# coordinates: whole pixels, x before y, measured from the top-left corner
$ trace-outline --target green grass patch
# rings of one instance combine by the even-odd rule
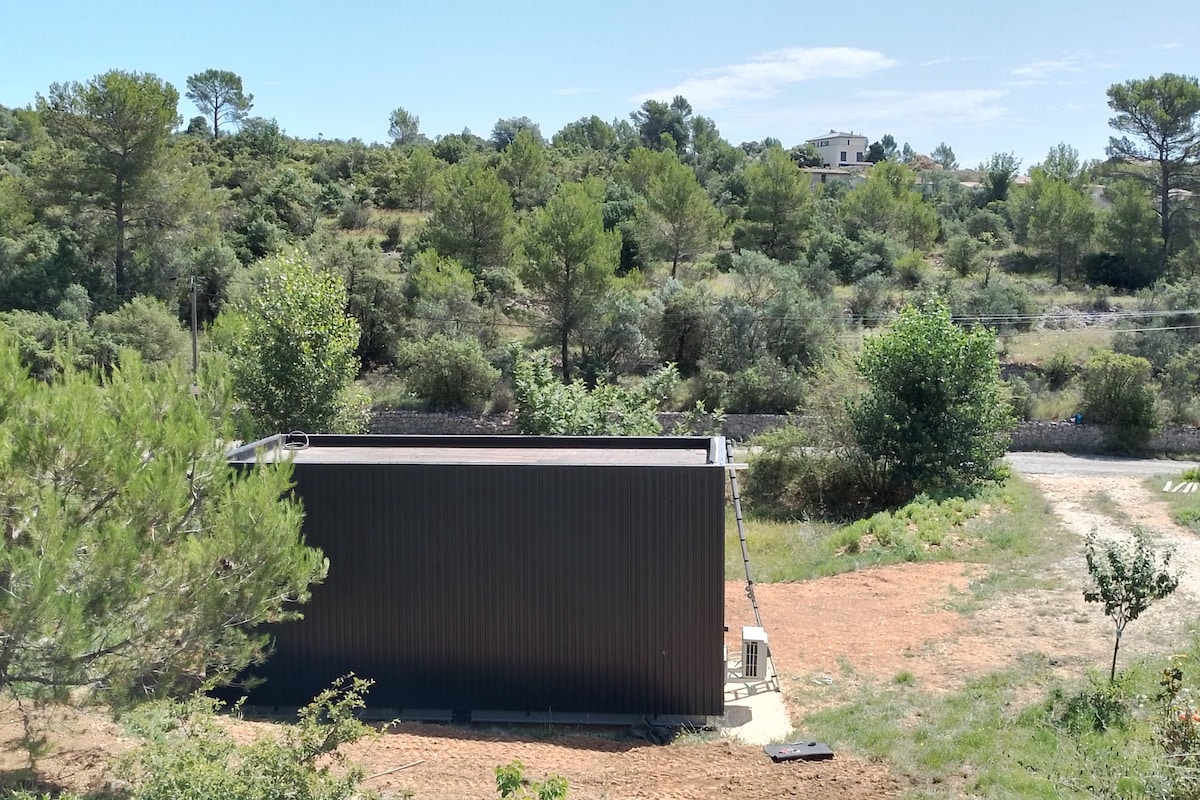
[[[1090,327],[1058,329],[1043,329],[1005,334],[1002,338],[1005,362],[1044,364],[1059,353],[1065,354],[1081,362],[1087,360],[1093,352],[1110,349],[1115,329],[1094,326]]]
[[[1057,527],[1046,501],[1026,482],[1013,476],[1003,485],[982,488],[974,497],[936,500],[924,496],[895,511],[883,512],[845,526],[815,522],[779,522],[747,518],[746,535],[753,575],[758,582],[798,581],[883,565],[907,562],[957,560],[994,563],[1007,569],[1045,551],[1048,558],[1053,543],[1044,536],[1046,529]],[[733,581],[744,575],[735,517],[729,511],[726,526],[726,576]]]
[[[1169,480],[1173,487],[1181,483],[1200,483],[1200,470],[1193,469],[1181,470],[1180,474],[1158,476],[1147,478],[1144,483],[1148,490],[1158,495],[1169,507],[1172,519],[1179,524],[1200,534],[1200,485],[1197,491],[1164,491]]]
[[[907,797],[1052,798],[1139,797],[1162,780],[1163,761],[1155,752],[1153,727],[1163,707],[1152,699],[1158,690],[1156,670],[1142,666],[1130,671],[1112,688],[1104,678],[1083,678],[1067,683],[1056,678],[1044,660],[1025,659],[1010,669],[984,676],[949,694],[927,693],[898,678],[886,686],[863,686],[846,705],[812,712],[803,721],[804,736],[828,742],[833,748],[884,761],[911,783]]]

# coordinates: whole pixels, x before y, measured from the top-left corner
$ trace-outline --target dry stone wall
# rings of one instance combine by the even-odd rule
[[[434,413],[404,410],[381,410],[373,415],[369,432],[379,434],[439,435],[516,435],[515,414]],[[1103,426],[1063,422],[1025,422],[1014,430],[1010,450],[1082,453],[1106,453]],[[1152,452],[1175,454],[1200,454],[1200,427],[1171,427],[1163,430],[1149,443],[1148,450]],[[779,415],[743,415],[729,414],[720,433],[740,441],[783,424],[790,418]],[[682,413],[663,413],[658,416],[665,432],[670,432],[685,420]]]

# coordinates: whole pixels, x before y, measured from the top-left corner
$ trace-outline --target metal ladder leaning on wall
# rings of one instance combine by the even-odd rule
[[[726,465],[729,477],[732,500],[746,579],[746,593],[751,603],[757,627],[765,630],[755,592],[755,584],[752,575],[745,533],[744,521],[741,507],[737,471],[747,465],[735,463],[733,456],[734,452],[732,439],[725,437],[726,453]],[[775,692],[781,691],[778,675],[771,652],[769,636],[767,642],[767,657],[768,673],[767,682]]]

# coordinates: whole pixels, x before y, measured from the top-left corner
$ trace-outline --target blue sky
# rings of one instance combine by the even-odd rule
[[[964,166],[974,166],[995,152],[1014,152],[1028,169],[1059,141],[1074,146],[1084,158],[1102,158],[1109,133],[1105,91],[1112,83],[1169,72],[1200,76],[1200,15],[1181,10],[1162,23],[1146,17],[1156,9],[1112,0],[926,0],[908,4],[870,0],[839,4],[698,0],[687,2],[441,2],[213,0],[203,3],[0,0],[4,47],[0,52],[0,105],[25,106],[54,82],[84,80],[113,68],[155,73],[183,92],[187,76],[211,67],[235,71],[255,98],[253,114],[275,119],[292,136],[387,141],[388,114],[399,105],[420,117],[422,133],[433,136],[469,129],[485,137],[499,118],[529,116],[548,137],[568,122],[594,113],[607,120],[626,118],[644,100],[682,94],[734,144],[774,136],[790,146],[833,129],[861,132],[874,141],[886,133],[926,154],[944,140]],[[183,98],[179,110],[185,121],[198,112]]]

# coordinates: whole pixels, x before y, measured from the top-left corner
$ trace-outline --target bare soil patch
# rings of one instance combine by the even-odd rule
[[[800,724],[806,711],[838,700],[846,690],[864,682],[885,683],[901,676],[928,691],[950,691],[967,681],[1034,653],[1068,673],[1106,666],[1113,633],[1100,608],[1083,604],[1082,538],[1095,527],[1102,535],[1122,535],[1138,522],[1175,547],[1187,577],[1177,594],[1131,625],[1122,647],[1122,663],[1152,653],[1168,652],[1184,636],[1200,596],[1200,538],[1172,523],[1161,501],[1136,478],[1029,476],[1051,499],[1059,517],[1075,537],[1052,568],[1046,587],[997,597],[972,614],[959,613],[954,606],[986,572],[980,565],[956,563],[910,564],[867,570],[804,583],[756,585],[756,592],[791,715]],[[352,748],[350,755],[371,774],[419,760],[412,768],[371,779],[367,786],[392,797],[411,789],[417,798],[494,798],[493,767],[519,758],[534,779],[555,771],[569,780],[572,798],[829,798],[851,800],[897,796],[902,784],[885,766],[840,750],[831,762],[773,764],[758,747],[696,737],[662,748],[607,731],[534,728],[501,729],[405,724]],[[105,785],[107,758],[133,745],[114,724],[98,713],[59,712],[51,721],[54,751],[39,762],[39,776],[49,784],[91,792]],[[743,583],[730,582],[725,590],[730,653],[737,651],[741,626],[755,623]],[[14,707],[0,711],[0,738],[11,741],[20,736],[20,719]],[[0,770],[20,768],[22,755],[11,750],[0,753]],[[263,723],[236,723],[242,737],[267,728]]]

